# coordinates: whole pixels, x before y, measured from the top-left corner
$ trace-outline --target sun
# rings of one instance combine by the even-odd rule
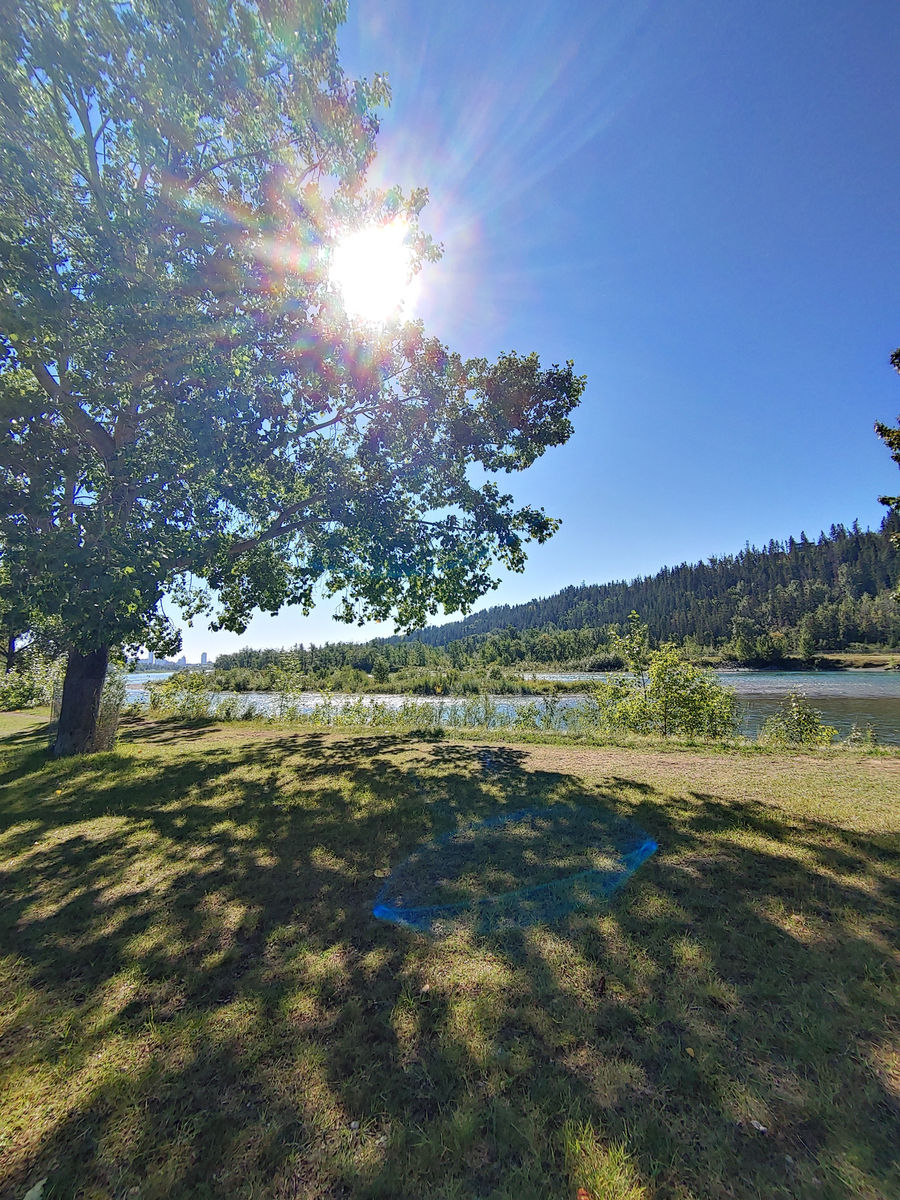
[[[405,220],[397,219],[386,224],[371,225],[348,234],[338,241],[333,252],[330,268],[331,280],[340,292],[346,309],[350,314],[368,322],[382,324],[405,313],[414,299],[417,288],[418,277],[413,275],[413,257],[408,241],[409,226]]]

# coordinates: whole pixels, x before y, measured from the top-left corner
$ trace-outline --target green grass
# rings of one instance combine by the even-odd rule
[[[900,654],[895,650],[873,650],[866,652],[836,652],[817,655],[823,666],[835,668],[841,667],[850,668],[859,668],[900,669]]]
[[[115,753],[51,762],[35,715],[0,717],[0,1196],[18,1199],[45,1177],[44,1197],[218,1198],[544,1200],[587,1189],[594,1200],[797,1198],[892,1200],[900,1195],[900,955],[900,758],[848,752],[788,755],[508,744],[492,752],[496,770],[485,771],[477,743],[384,734],[142,722],[128,726]],[[547,927],[432,940],[374,920],[369,913],[384,874],[425,837],[498,810],[557,802],[595,805],[641,824],[661,846],[608,908]]]

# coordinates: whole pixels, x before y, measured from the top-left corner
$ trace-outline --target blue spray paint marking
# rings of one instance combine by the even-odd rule
[[[603,906],[657,849],[657,843],[633,823],[600,809],[557,806],[503,813],[423,842],[395,868],[379,893],[372,912],[376,918],[430,933],[447,933],[460,926],[477,932],[551,922],[574,911]]]

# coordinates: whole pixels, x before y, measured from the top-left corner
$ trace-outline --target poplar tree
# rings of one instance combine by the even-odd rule
[[[463,610],[494,584],[496,563],[521,571],[527,541],[544,542],[558,524],[539,508],[517,507],[497,477],[526,468],[549,446],[565,442],[584,383],[570,364],[543,368],[535,354],[464,360],[414,324],[392,323],[379,332],[348,317],[328,277],[329,256],[340,232],[403,216],[418,261],[434,252],[417,223],[426,193],[374,192],[365,185],[387,83],[347,79],[338,59],[336,36],[345,5],[327,0],[24,0],[0,29],[0,402],[6,430],[0,450],[0,565],[20,590],[14,610],[35,613],[60,629],[67,660],[56,754],[84,752],[93,746],[100,693],[111,651],[140,647],[174,654],[180,638],[162,609],[165,597],[175,595],[190,618],[207,612],[213,627],[242,632],[252,612],[334,596],[343,620],[396,618],[408,630],[441,610]]]

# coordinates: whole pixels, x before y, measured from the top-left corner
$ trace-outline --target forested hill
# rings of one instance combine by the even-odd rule
[[[892,593],[900,579],[900,553],[890,535],[900,533],[900,516],[892,513],[875,532],[836,526],[813,543],[805,535],[759,549],[747,546],[740,554],[665,569],[652,577],[623,582],[568,587],[550,597],[514,606],[496,606],[462,620],[422,630],[408,638],[394,637],[365,643],[330,643],[320,646],[295,646],[291,651],[245,649],[217,658],[216,670],[238,672],[264,671],[286,665],[328,682],[328,686],[353,690],[359,680],[345,675],[362,672],[385,680],[395,672],[532,665],[588,670],[603,669],[619,662],[610,626],[622,626],[631,611],[637,611],[655,642],[676,641],[692,656],[707,656],[757,665],[789,660],[813,661],[818,653],[868,647],[900,647],[900,605]],[[249,675],[242,681],[222,678],[222,687],[253,689],[264,685]],[[448,679],[435,675],[435,686],[444,689]]]
[[[784,543],[772,541],[762,549],[748,546],[738,554],[663,569],[654,576],[626,582],[570,586],[553,595],[514,606],[496,606],[461,620],[417,632],[412,639],[437,647],[463,640],[471,648],[500,632],[597,630],[622,622],[636,609],[656,640],[694,641],[702,646],[732,645],[739,658],[770,657],[768,649],[796,652],[802,639],[804,650],[845,648],[853,642],[900,646],[900,605],[889,595],[900,577],[900,553],[889,536],[900,532],[900,517],[892,512],[877,531],[861,531],[856,521],[850,529],[838,524],[812,542],[803,534]],[[597,636],[570,650],[583,653],[602,640]],[[558,659],[572,656],[563,645]]]

